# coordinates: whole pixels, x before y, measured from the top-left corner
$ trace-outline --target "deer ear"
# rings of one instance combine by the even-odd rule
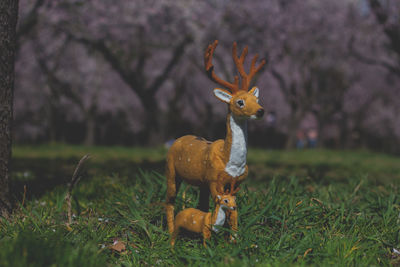
[[[216,88],[215,90],[214,88],[214,92],[213,90],[215,96],[220,100],[226,103],[230,103],[230,101],[232,97],[231,93],[230,93],[227,91],[223,89]]]
[[[258,87],[254,87],[248,92],[251,94],[252,94],[258,98],[259,96],[259,91]]]

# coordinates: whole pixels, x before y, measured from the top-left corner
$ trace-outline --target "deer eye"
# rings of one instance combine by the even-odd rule
[[[236,101],[238,102],[236,102],[238,106],[238,107],[243,108],[245,105],[244,100],[240,99],[238,100]]]
[[[225,198],[224,203],[228,203],[228,200],[226,199]]]

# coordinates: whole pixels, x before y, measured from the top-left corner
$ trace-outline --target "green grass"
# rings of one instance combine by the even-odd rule
[[[226,230],[213,236],[207,248],[202,247],[201,236],[184,234],[179,237],[174,251],[170,250],[168,233],[162,203],[165,198],[165,181],[162,173],[166,149],[84,147],[78,146],[54,145],[34,147],[15,147],[13,157],[13,190],[18,191],[17,198],[22,200],[22,186],[27,185],[27,199],[24,207],[17,206],[15,213],[9,220],[0,220],[0,266],[84,266],[193,265],[238,266],[299,265],[370,266],[399,264],[400,258],[392,254],[392,248],[400,248],[399,198],[400,158],[363,151],[340,151],[316,150],[284,152],[250,149],[249,158],[250,175],[238,193],[239,229],[237,244],[225,241]],[[63,200],[67,183],[79,158],[88,152],[93,156],[88,166],[87,174],[74,190],[73,210],[76,216],[70,228],[66,226],[66,208]],[[186,198],[181,199],[185,184],[177,199],[177,209],[196,206],[198,199],[198,189],[190,187],[186,192]],[[126,244],[126,250],[120,253],[109,248],[116,239]]]

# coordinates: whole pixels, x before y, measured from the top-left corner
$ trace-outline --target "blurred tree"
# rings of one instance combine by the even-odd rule
[[[359,52],[355,49],[353,49],[353,55],[364,63],[381,66],[399,77],[400,77],[400,16],[399,18],[400,10],[400,3],[396,0],[368,0],[371,11],[375,16],[377,22],[386,38],[377,40],[381,42],[382,50],[386,52],[386,57],[374,56]]]
[[[95,144],[95,134],[97,110],[99,90],[92,90],[94,94],[91,94],[91,101],[84,101],[82,94],[89,91],[83,87],[82,83],[76,82],[80,80],[70,81],[65,80],[59,76],[59,68],[60,64],[59,60],[64,52],[63,49],[58,50],[59,55],[52,58],[58,60],[52,63],[55,63],[50,67],[44,55],[39,52],[39,49],[36,50],[37,56],[37,61],[40,68],[46,77],[48,86],[50,90],[49,112],[50,118],[50,138],[55,142],[57,129],[59,123],[60,115],[58,111],[61,103],[61,97],[65,97],[75,105],[79,110],[84,119],[86,126],[84,142],[85,145],[91,146]],[[67,48],[69,42],[67,40],[62,47]]]
[[[24,13],[26,10],[26,13],[19,15],[24,19],[20,19],[17,30],[17,47],[19,46],[22,38],[25,37],[30,34],[37,25],[39,20],[39,11],[41,7],[45,4],[45,0],[36,0],[35,2],[33,1],[29,3],[33,6],[29,9],[29,10],[25,8],[23,9]]]
[[[280,36],[278,45],[278,49],[270,49],[269,53],[271,58],[270,65],[270,73],[277,82],[284,98],[290,109],[287,122],[287,137],[286,148],[294,148],[297,131],[306,115],[311,112],[315,113],[318,120],[318,128],[320,137],[324,128],[335,115],[342,112],[342,104],[346,92],[350,87],[350,79],[351,71],[347,66],[345,40],[349,38],[349,34],[344,30],[348,24],[347,14],[350,7],[345,1],[324,1],[319,5],[304,5],[304,1],[293,1],[284,3],[280,7],[280,13],[278,27],[274,27],[274,31],[281,31],[273,34]]]
[[[363,7],[361,15],[353,21],[352,27],[355,26],[358,31],[353,31],[349,44],[350,55],[359,62],[352,62],[357,66],[356,70],[359,82],[359,88],[355,88],[359,93],[354,102],[349,109],[348,117],[353,127],[358,140],[358,144],[375,149],[383,149],[386,151],[396,152],[400,151],[399,143],[400,133],[400,120],[398,116],[400,102],[398,96],[398,90],[400,82],[400,21],[399,17],[400,7],[400,2],[395,0],[389,0],[385,1],[377,0],[362,1]]]
[[[19,54],[17,66],[15,114],[18,139],[44,140],[51,139],[70,141],[70,133],[76,131],[75,142],[114,144],[118,142],[126,144],[156,144],[189,132],[213,139],[223,137],[225,107],[212,96],[211,89],[216,85],[204,74],[203,53],[206,45],[216,39],[221,40],[215,60],[219,76],[231,81],[236,72],[230,54],[232,41],[237,41],[240,48],[247,44],[251,51],[261,52],[261,57],[268,59],[267,71],[258,76],[257,84],[261,90],[261,102],[267,110],[277,112],[276,131],[288,136],[287,147],[292,146],[295,132],[312,113],[317,120],[321,139],[325,139],[324,135],[336,135],[337,143],[344,145],[360,143],[372,144],[366,140],[376,140],[400,131],[394,113],[398,104],[394,92],[399,80],[389,68],[378,68],[349,56],[349,48],[366,58],[387,62],[392,66],[399,66],[390,40],[382,29],[396,23],[396,14],[385,5],[394,0],[378,2],[389,15],[385,23],[381,24],[370,6],[376,1],[328,0],[217,1],[173,0],[155,1],[91,0],[31,1],[23,0]],[[258,122],[249,128],[249,136],[263,140],[263,122]],[[253,142],[254,146],[266,142]]]
[[[144,1],[137,1],[133,3],[119,5],[114,2],[95,1],[82,3],[77,7],[74,2],[64,3],[63,10],[72,21],[63,21],[55,26],[60,28],[73,40],[82,44],[90,51],[97,51],[136,95],[141,102],[143,110],[143,143],[160,143],[160,115],[161,111],[156,96],[159,91],[167,80],[171,72],[180,61],[188,44],[192,43],[192,38],[187,29],[185,17],[180,14],[183,6],[175,3],[175,1],[167,1],[148,3]],[[126,33],[117,28],[110,27],[108,32],[101,32],[101,25],[106,23],[110,25],[115,24],[120,26],[129,25],[129,31],[136,34],[131,38],[127,38]],[[85,17],[90,22],[77,18],[89,10],[91,14],[86,13]],[[157,66],[153,71],[147,68],[150,66]],[[168,28],[164,28],[162,24],[169,24]],[[97,21],[101,16],[102,22]],[[110,6],[116,7],[110,10]],[[134,13],[139,14],[136,18]],[[127,12],[129,9],[132,13]]]
[[[11,210],[11,203],[9,193],[9,167],[11,156],[11,127],[13,115],[13,102],[14,80],[14,68],[16,44],[16,29],[18,14],[18,0],[5,0],[0,2],[0,59],[1,57],[0,64],[0,216],[7,216]]]

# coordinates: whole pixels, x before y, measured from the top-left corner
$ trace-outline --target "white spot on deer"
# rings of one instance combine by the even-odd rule
[[[204,165],[205,164],[208,162],[204,161]]]
[[[192,146],[194,144],[190,143],[189,146]]]
[[[191,160],[189,157],[187,161],[190,162]]]
[[[192,214],[192,218],[193,217],[196,215]]]
[[[181,157],[179,157],[179,160],[181,160]]]
[[[193,221],[193,224],[196,224],[196,221]]]

